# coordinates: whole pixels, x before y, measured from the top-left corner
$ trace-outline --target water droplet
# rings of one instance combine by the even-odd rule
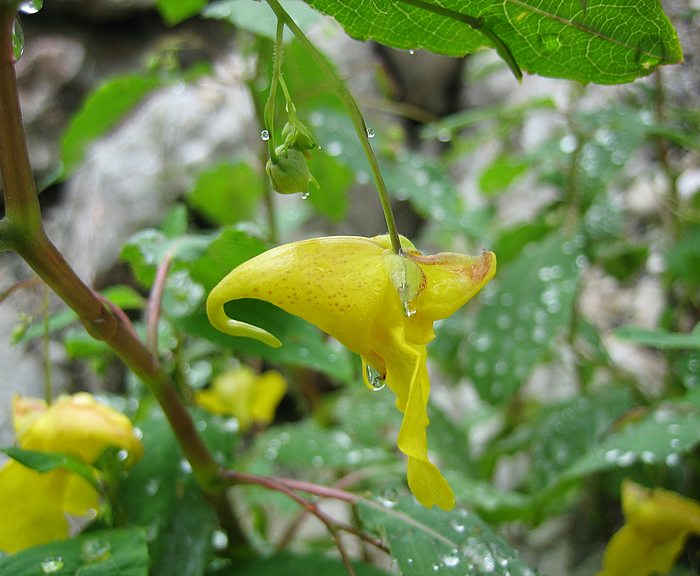
[[[414,55],[415,53],[415,49],[409,49],[408,51],[409,55]]]
[[[561,139],[559,143],[560,150],[564,153],[568,154],[573,153],[576,149],[578,145],[577,137],[572,134],[568,134]]]
[[[448,128],[440,128],[437,133],[437,139],[441,142],[442,142],[446,143],[451,141],[453,137],[452,131]]]
[[[313,456],[311,461],[312,465],[316,468],[321,468],[324,464],[324,459],[323,457],[319,455],[314,455],[316,456]]]
[[[376,134],[374,129],[372,128],[368,128],[367,131],[367,135],[370,139],[374,138]]]
[[[123,449],[117,452],[117,459],[121,462],[126,461],[129,455],[127,450]]]
[[[12,41],[13,53],[15,61],[18,61],[21,57],[23,53],[24,49],[24,35],[22,27],[20,22],[18,18],[15,18],[12,29]]]
[[[26,0],[19,5],[19,12],[30,15],[38,12],[43,6],[43,0]]]
[[[448,568],[452,568],[458,566],[460,562],[460,558],[456,555],[451,554],[443,557],[442,560],[442,564]]]
[[[148,495],[152,496],[156,494],[159,490],[161,482],[159,478],[152,478],[147,481],[145,486],[145,490]]]
[[[215,530],[212,534],[212,546],[214,550],[223,550],[227,548],[228,544],[228,538],[225,532],[219,530]]]
[[[80,555],[83,562],[87,564],[94,564],[102,562],[108,559],[111,555],[111,545],[109,541],[97,539],[90,539],[83,544]]]
[[[604,457],[605,461],[612,463],[612,462],[616,462],[620,455],[621,455],[621,451],[618,449],[613,448],[605,452]]]
[[[183,458],[184,459],[181,459],[179,463],[179,467],[182,472],[186,474],[190,474],[192,471],[192,467],[189,461]]]
[[[439,571],[439,565],[437,564],[433,564],[432,566],[432,570],[435,572]]]
[[[414,559],[410,557],[408,558],[407,559],[407,563],[410,565],[412,565],[414,561]]]
[[[42,560],[40,565],[43,574],[53,574],[63,569],[64,563],[62,557],[58,556],[46,558]]]
[[[301,199],[304,200],[308,199],[310,195],[310,193],[309,191],[305,191],[300,194]]]
[[[385,386],[385,377],[376,369],[367,363],[366,368],[366,373],[367,379],[373,390],[376,391],[382,390]]]
[[[416,310],[413,302],[406,300],[404,300],[402,304],[403,304],[403,308],[404,314],[406,317],[410,317],[414,315],[416,312]]]
[[[261,131],[260,136],[261,140],[266,141],[268,141],[270,138],[270,134],[268,130],[265,129]]]
[[[665,461],[666,465],[670,467],[679,465],[681,461],[681,457],[679,453],[673,453],[668,455]]]
[[[379,499],[380,503],[387,508],[391,508],[395,507],[398,502],[399,497],[396,489],[390,487],[384,489],[381,493]]]
[[[650,451],[643,451],[640,456],[641,461],[647,464],[652,464],[656,462],[657,460],[656,454]]]
[[[631,451],[626,451],[619,456],[617,460],[617,464],[622,467],[628,466],[634,463],[637,457],[635,453]]]
[[[484,334],[477,338],[474,344],[475,348],[479,351],[483,352],[488,350],[491,346],[492,342],[492,337],[488,334]]]
[[[464,533],[465,529],[465,527],[464,523],[463,523],[457,519],[452,519],[450,522],[450,526],[458,533]]]
[[[341,142],[335,140],[330,142],[326,146],[326,150],[327,154],[334,157],[339,156],[343,153],[343,146]]]

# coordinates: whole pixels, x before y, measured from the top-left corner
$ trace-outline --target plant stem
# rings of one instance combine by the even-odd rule
[[[122,314],[116,313],[90,288],[79,278],[47,236],[42,224],[39,202],[29,159],[21,115],[12,48],[12,27],[15,11],[0,5],[0,171],[3,180],[6,215],[0,222],[0,247],[16,251],[50,288],[71,308],[77,313],[89,333],[97,339],[105,341],[149,388],[161,406],[206,496],[215,508],[223,527],[241,555],[251,548],[226,499],[224,483],[220,481],[219,466],[198,434],[190,416],[167,373],[162,370],[157,360],[137,337]]]
[[[48,287],[44,286],[43,293],[44,291],[42,308],[43,320],[43,335],[44,375],[44,386],[45,390],[44,394],[47,404],[51,404],[53,399],[52,378],[52,369],[50,353],[50,341],[49,318],[49,299],[50,293]]]
[[[155,280],[150,293],[148,303],[147,332],[147,346],[153,356],[158,358],[158,331],[161,312],[161,306],[165,283],[172,259],[169,253],[158,266]]]
[[[276,90],[281,74],[283,51],[284,22],[279,18],[277,22],[275,45],[274,48],[274,59],[272,76],[268,98],[264,110],[264,121],[265,127],[268,131],[268,140],[267,140],[269,155],[272,162],[277,164],[277,156],[274,144],[274,128],[275,110]]]
[[[366,124],[354,98],[343,82],[321,54],[280,4],[278,0],[266,0],[269,6],[275,13],[279,21],[283,21],[311,55],[328,80],[347,111],[354,126],[373,175],[389,233],[393,251],[400,255],[401,251],[400,240],[386,185],[368,136]]]

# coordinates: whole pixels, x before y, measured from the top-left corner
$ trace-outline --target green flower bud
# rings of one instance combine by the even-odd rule
[[[277,157],[276,162],[271,159],[266,163],[266,171],[271,181],[273,189],[278,192],[284,194],[289,194],[300,193],[304,194],[309,192],[309,183],[314,180],[310,173],[304,156],[299,150],[281,145],[275,150]]]

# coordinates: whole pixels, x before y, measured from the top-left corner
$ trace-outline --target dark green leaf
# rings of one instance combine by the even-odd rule
[[[221,281],[229,272],[239,265],[270,248],[269,244],[242,228],[225,228],[212,240],[201,257],[194,262],[190,268],[190,274],[193,280],[199,283],[208,291]]]
[[[264,183],[259,172],[251,167],[250,162],[241,161],[236,163],[221,164],[200,174],[194,187],[188,197],[188,203],[212,223],[219,226],[226,225],[249,219],[254,215],[258,200],[263,192]]]
[[[63,165],[63,177],[68,176],[80,163],[89,144],[115,126],[117,122],[149,93],[166,83],[161,78],[138,75],[130,75],[109,80],[88,97],[81,109],[72,119],[63,137],[61,148],[61,158]]]
[[[144,458],[131,470],[127,479],[122,483],[118,500],[130,524],[143,526],[148,534],[153,566],[151,574],[169,576],[173,574],[202,575],[206,567],[212,543],[212,536],[217,524],[213,510],[204,497],[193,475],[189,463],[184,459],[176,440],[165,417],[159,411],[154,413],[145,421],[137,423],[143,434]],[[213,453],[219,456],[222,464],[230,464],[236,440],[235,427],[230,425],[234,421],[229,421],[197,411],[194,415],[197,426]]]
[[[538,496],[544,504],[550,500],[553,494],[563,490],[583,477],[604,470],[628,468],[636,464],[675,466],[681,462],[681,455],[695,448],[700,442],[700,394],[695,389],[677,401],[665,402],[642,416],[637,415],[630,421],[621,421],[619,426],[602,439],[595,447],[579,458],[560,475],[556,477],[551,485]]]
[[[42,473],[53,471],[57,469],[63,469],[75,473],[85,480],[97,490],[100,491],[100,486],[96,478],[94,469],[87,464],[68,455],[54,452],[46,452],[27,450],[14,447],[8,447],[6,448],[0,448],[0,452],[4,453],[23,465],[36,471]]]
[[[454,574],[476,576],[492,575],[497,576],[534,576],[534,572],[519,559],[515,550],[493,532],[475,513],[460,509],[447,512],[423,508],[411,497],[392,498],[381,498],[379,503],[361,500],[358,504],[358,513],[363,524],[387,541],[403,575],[408,576],[425,576],[431,574]]]
[[[46,574],[85,576],[147,576],[149,572],[149,558],[145,532],[140,527],[120,530],[104,530],[85,533],[79,537],[34,547],[0,559],[0,573],[4,576],[34,576]]]
[[[207,0],[157,0],[156,4],[165,21],[170,25],[176,24],[199,13],[207,4]]]
[[[610,2],[588,2],[585,11],[578,0],[561,1],[547,0],[538,2],[509,0],[501,3],[480,0],[466,4],[458,0],[444,0],[439,3],[434,0],[305,0],[313,7],[335,18],[352,37],[361,40],[371,39],[396,48],[409,49],[421,48],[447,55],[462,56],[488,46],[496,48],[513,69],[514,64],[531,73],[547,76],[607,84],[623,83],[651,73],[658,65],[682,62],[682,54],[676,33],[656,0],[614,0]]]
[[[466,351],[468,357],[466,369],[484,400],[496,403],[508,397],[515,392],[534,366],[551,348],[554,337],[570,320],[573,301],[578,288],[580,269],[577,259],[580,254],[577,240],[555,234],[536,244],[529,244],[519,258],[497,274],[497,282],[485,298],[485,305],[480,309],[474,329],[470,331]]]
[[[337,576],[347,573],[341,560],[332,558],[319,554],[294,555],[287,553],[280,553],[267,558],[236,562],[235,566],[217,570],[212,576]],[[387,573],[370,565],[354,562],[353,566],[356,576],[387,576]]]
[[[481,174],[479,181],[479,185],[482,191],[486,195],[492,195],[503,191],[509,187],[516,179],[524,174],[530,166],[528,162],[522,159],[507,155],[503,155],[496,158]]]

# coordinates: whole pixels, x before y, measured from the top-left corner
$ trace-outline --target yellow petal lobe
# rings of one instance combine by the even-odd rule
[[[626,479],[622,486],[622,506],[626,524],[610,539],[604,554],[603,567],[597,576],[649,576],[653,574],[667,574],[672,568],[690,535],[700,535],[700,503],[660,488],[648,489]]]

